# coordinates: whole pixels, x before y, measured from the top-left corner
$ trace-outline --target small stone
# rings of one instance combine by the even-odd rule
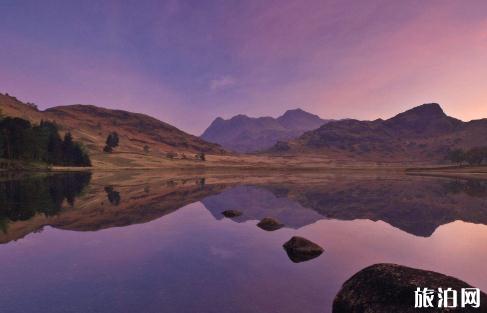
[[[297,263],[307,261],[313,259],[317,257],[323,253],[324,249],[318,245],[304,238],[297,236],[293,236],[290,240],[286,242],[283,246],[289,257],[294,263]]]
[[[237,217],[242,215],[242,212],[241,212],[237,210],[227,210],[222,212],[223,215],[228,218],[232,218]]]
[[[274,231],[284,227],[284,224],[281,223],[275,219],[268,217],[263,218],[257,225],[260,228],[267,231]]]

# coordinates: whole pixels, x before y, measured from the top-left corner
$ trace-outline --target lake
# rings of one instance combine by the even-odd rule
[[[279,312],[331,312],[332,301],[343,283],[356,272],[372,264],[386,262],[435,271],[456,277],[487,292],[487,181],[479,179],[410,176],[375,173],[237,173],[128,171],[124,172],[97,172],[46,174],[3,174],[0,178],[0,302],[2,313],[110,312],[216,312]],[[324,253],[307,262],[293,263],[282,245],[296,234],[323,246]],[[275,218],[286,226],[276,231],[265,231],[255,225],[264,217]],[[243,215],[226,219],[221,213],[226,210],[239,210]]]

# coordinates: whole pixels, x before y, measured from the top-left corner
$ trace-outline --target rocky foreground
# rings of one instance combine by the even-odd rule
[[[435,272],[411,268],[394,264],[375,264],[360,271],[345,282],[335,299],[333,305],[333,313],[384,313],[399,312],[403,313],[416,312],[487,312],[487,295],[481,291],[479,309],[468,305],[464,308],[461,307],[461,288],[474,288],[459,279]],[[451,288],[457,291],[458,296],[456,308],[438,308],[438,297],[436,293],[432,303],[434,307],[422,308],[415,308],[415,292],[418,287],[432,289],[436,291],[440,288],[446,289]]]

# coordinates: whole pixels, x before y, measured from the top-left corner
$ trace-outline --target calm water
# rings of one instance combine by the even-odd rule
[[[456,277],[487,291],[487,181],[404,176],[279,174],[251,176],[198,173],[79,173],[44,176],[5,176],[0,178],[0,311],[6,313],[33,312],[216,312],[330,312],[333,299],[345,280],[361,269],[374,263],[389,262],[436,271]],[[281,246],[294,235],[302,236],[322,246],[326,251],[318,258],[302,263],[292,263]],[[255,226],[258,220],[267,216],[279,219],[287,227],[268,233]],[[244,213],[234,219],[223,218],[221,211],[236,208]]]

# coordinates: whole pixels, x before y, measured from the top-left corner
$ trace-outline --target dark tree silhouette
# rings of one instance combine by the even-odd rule
[[[471,149],[466,152],[465,157],[466,161],[471,165],[480,165],[487,157],[487,147],[476,147]]]
[[[106,144],[103,150],[105,151],[103,152],[111,153],[115,147],[117,147],[119,144],[119,137],[117,133],[118,132],[112,132],[107,136],[106,143]]]
[[[198,159],[202,161],[206,161],[206,157],[205,153],[201,152],[202,153],[198,153],[196,156],[196,159]]]
[[[113,186],[106,186],[104,189],[107,195],[107,197],[109,201],[112,205],[119,205],[119,204],[121,200],[120,193],[115,190],[114,190]]]
[[[91,162],[87,154],[79,143],[74,142],[70,132],[65,135],[64,141],[60,139],[57,126],[53,123],[43,121],[38,125],[32,125],[29,121],[19,118],[5,117],[7,118],[0,118],[0,158],[8,160],[34,161],[57,165],[80,166],[90,166]]]
[[[456,149],[449,151],[447,159],[448,158],[452,163],[456,163],[459,164],[465,161],[465,152],[461,149]]]

